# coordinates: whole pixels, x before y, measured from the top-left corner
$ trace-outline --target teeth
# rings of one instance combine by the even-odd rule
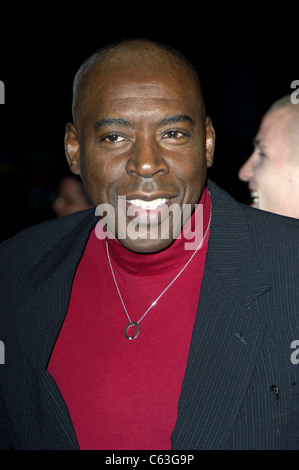
[[[159,198],[151,201],[146,201],[139,199],[135,199],[128,201],[132,204],[144,210],[154,210],[156,209],[163,204],[164,204],[169,200],[164,198],[163,198]]]
[[[254,203],[258,203],[259,200],[259,196],[257,191],[252,191],[251,194],[251,198],[252,198]]]

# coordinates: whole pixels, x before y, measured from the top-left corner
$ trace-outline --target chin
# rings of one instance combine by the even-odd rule
[[[158,239],[154,240],[146,239],[138,239],[134,240],[128,239],[123,240],[119,240],[122,244],[125,247],[129,250],[136,253],[145,254],[157,253],[166,249],[173,243],[174,239]]]

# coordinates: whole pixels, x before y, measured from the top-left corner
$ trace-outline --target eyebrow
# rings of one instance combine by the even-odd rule
[[[96,122],[94,126],[94,130],[96,131],[100,128],[106,126],[121,126],[132,127],[134,126],[133,122],[122,118],[109,118],[107,119],[102,119]],[[185,114],[180,114],[178,115],[172,116],[164,118],[158,122],[158,126],[168,125],[177,123],[182,122],[189,122],[194,125],[194,121],[189,115]]]
[[[254,147],[258,147],[261,148],[266,147],[266,145],[262,143],[260,139],[256,139],[256,137],[253,141],[253,145]]]
[[[160,126],[165,125],[174,124],[180,122],[189,122],[194,125],[194,121],[189,115],[185,114],[179,114],[181,115],[170,116],[172,117],[167,117],[158,122]]]
[[[107,126],[131,126],[132,124],[132,122],[121,118],[110,118],[108,119],[102,119],[96,122],[96,123],[94,126],[94,130],[97,131],[100,127]]]
[[[259,146],[260,142],[260,140],[255,138],[253,140],[253,146],[255,147]]]

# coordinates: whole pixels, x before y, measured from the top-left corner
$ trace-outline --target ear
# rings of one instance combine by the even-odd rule
[[[64,140],[66,157],[71,171],[76,175],[80,175],[80,147],[79,143],[76,129],[74,123],[67,123],[65,131],[65,136]]]
[[[211,167],[213,165],[213,161],[215,145],[215,131],[213,127],[211,119],[207,116],[206,119],[206,157],[207,167]]]

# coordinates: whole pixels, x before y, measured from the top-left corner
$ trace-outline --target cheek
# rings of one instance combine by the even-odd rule
[[[198,178],[202,173],[206,171],[207,165],[206,161],[205,156],[201,151],[197,151],[199,147],[193,145],[186,149],[181,153],[178,152],[178,154],[174,161],[175,167],[178,168],[179,172],[185,175],[188,179],[192,180]]]
[[[269,210],[273,210],[273,206],[281,199],[281,194],[282,182],[284,178],[283,173],[280,169],[268,163],[266,164],[257,171],[255,177],[255,181],[256,181],[260,199],[260,204],[266,204],[264,208]]]
[[[207,164],[206,159],[203,157],[205,156],[195,155],[186,167],[186,171],[189,175],[189,179],[192,181],[197,182],[195,181],[200,181],[206,177],[207,171]]]
[[[109,180],[109,169],[105,168],[105,165],[102,164],[100,160],[95,157],[91,159],[82,157],[80,161],[80,174],[86,191],[93,204],[97,205],[103,202],[107,202],[105,195],[107,188]]]
[[[203,161],[195,161],[193,165],[186,169],[186,171],[181,173],[182,177],[186,190],[185,198],[185,202],[197,203],[201,195],[204,186],[206,181],[207,172],[207,168]]]
[[[264,185],[275,184],[281,179],[284,173],[283,169],[269,161],[264,161],[263,164],[256,168],[255,175],[257,181]]]

